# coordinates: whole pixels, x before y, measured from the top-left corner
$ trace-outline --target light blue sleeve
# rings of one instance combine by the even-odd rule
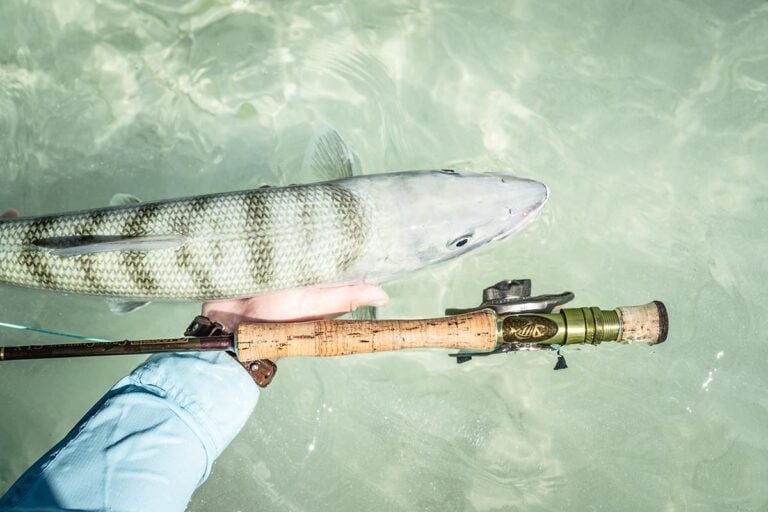
[[[214,461],[242,428],[257,403],[259,389],[248,374],[232,357],[223,352],[189,352],[155,355],[114,386],[85,416],[67,436],[25,472],[0,500],[0,511],[64,510],[91,511],[183,511],[196,487],[206,480]]]

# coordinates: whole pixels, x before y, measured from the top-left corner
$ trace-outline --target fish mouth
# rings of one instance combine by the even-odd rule
[[[518,207],[517,211],[511,208],[509,210],[511,218],[507,219],[509,227],[491,240],[493,241],[507,238],[521,231],[538,218],[549,196],[549,188],[543,183],[533,180],[516,178],[517,180],[527,182],[524,194],[527,200],[528,204],[522,208]]]
[[[519,213],[514,216],[519,220],[509,228],[492,239],[492,241],[502,240],[518,233],[524,229],[534,221],[539,215],[543,208],[543,204],[536,207],[532,207],[525,211]]]

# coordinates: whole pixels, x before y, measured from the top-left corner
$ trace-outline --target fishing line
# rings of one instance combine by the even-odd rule
[[[24,330],[55,336],[71,338],[85,341],[98,342],[109,342],[113,340],[85,336],[59,331],[40,328],[9,323],[4,322],[0,322],[0,327],[4,327],[19,330]]]

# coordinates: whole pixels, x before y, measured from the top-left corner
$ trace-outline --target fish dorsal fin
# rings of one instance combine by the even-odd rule
[[[112,206],[129,206],[139,204],[141,203],[141,200],[137,197],[133,195],[125,193],[116,193],[111,199],[109,205]]]
[[[120,299],[107,299],[107,304],[109,308],[113,313],[120,314],[127,314],[135,311],[149,304],[149,301],[135,301]]]
[[[307,168],[316,181],[327,181],[351,177],[359,170],[359,159],[348,147],[336,130],[329,126],[323,126],[312,138],[307,150],[302,167]]]
[[[37,240],[32,244],[41,249],[48,249],[54,256],[67,257],[104,252],[117,251],[149,251],[167,249],[174,249],[186,243],[186,237],[179,235],[173,234],[171,235],[154,235],[135,237],[109,236],[83,236],[57,237]]]

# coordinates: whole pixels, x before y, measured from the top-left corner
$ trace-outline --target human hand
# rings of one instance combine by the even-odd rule
[[[259,388],[236,360],[222,351],[155,354],[122,382],[133,387],[143,386],[150,390],[162,390],[163,399],[176,400],[182,413],[174,412],[172,418],[181,413],[187,424],[194,425],[194,432],[199,433],[188,445],[193,446],[194,439],[199,439],[205,447],[205,465],[203,481],[207,476],[215,459],[242,429],[257,404],[260,392]],[[248,299],[205,302],[202,313],[211,319],[222,323],[229,331],[244,321],[281,321],[317,319],[351,311],[360,306],[379,306],[387,302],[387,295],[381,288],[368,283],[324,288],[291,289]],[[151,435],[151,429],[144,429],[143,436]],[[179,479],[179,472],[177,468],[172,478]],[[141,436],[137,435],[130,438],[141,441]],[[173,445],[166,442],[161,445],[165,448]],[[174,460],[169,456],[163,460]]]
[[[359,307],[372,306],[381,306],[387,303],[388,297],[380,287],[369,284],[362,283],[358,284],[329,287],[302,288],[285,290],[246,299],[210,301],[203,304],[202,314],[207,317],[222,324],[231,333],[241,322],[258,322],[305,321],[333,317],[352,311]]]
[[[9,209],[0,214],[0,218],[15,218],[19,216],[19,212],[17,210],[13,209]]]

